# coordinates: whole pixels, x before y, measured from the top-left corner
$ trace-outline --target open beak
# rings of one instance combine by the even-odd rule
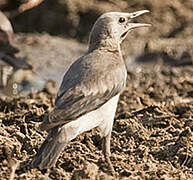
[[[138,23],[130,23],[130,20],[139,16],[143,14],[151,12],[148,10],[140,10],[142,11],[132,12],[134,13],[129,13],[128,18],[129,19],[127,23],[127,28],[125,32],[121,35],[121,39],[124,40],[130,31],[131,30],[136,28],[145,27],[150,27],[151,25],[152,24]]]
[[[128,22],[128,30],[141,27],[150,27],[151,25],[151,24],[137,23],[132,23]],[[129,14],[129,19],[132,19],[137,17],[143,14],[151,12],[148,10],[141,10],[136,12],[130,13]]]

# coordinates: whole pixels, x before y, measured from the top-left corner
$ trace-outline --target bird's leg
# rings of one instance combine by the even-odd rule
[[[112,174],[114,173],[114,169],[110,159],[110,154],[111,156],[110,149],[110,145],[111,131],[110,131],[107,136],[104,137],[103,142],[103,152],[106,163],[107,161],[108,167],[109,169]]]

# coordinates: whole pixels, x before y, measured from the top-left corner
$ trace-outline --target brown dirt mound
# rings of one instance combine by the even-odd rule
[[[193,179],[193,118],[193,69],[191,65],[184,67],[162,67],[159,72],[149,69],[136,73],[129,72],[127,87],[121,95],[114,125],[111,141],[111,150],[112,154],[111,159],[117,175],[116,179],[126,178],[135,179]],[[36,94],[30,94],[28,97],[0,100],[0,117],[1,121],[0,132],[0,179],[8,179],[15,163],[21,162],[20,167],[17,168],[15,175],[16,179],[112,179],[112,177],[106,173],[106,165],[101,150],[101,139],[97,130],[93,130],[83,134],[78,137],[69,144],[62,153],[57,163],[55,168],[45,171],[40,171],[37,169],[27,170],[25,166],[35,154],[47,133],[38,131],[38,124],[42,121],[44,113],[49,112],[53,107],[55,95],[51,95],[47,89],[44,90]]]

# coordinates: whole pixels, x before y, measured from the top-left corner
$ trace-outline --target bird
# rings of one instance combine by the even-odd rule
[[[33,158],[31,162],[31,167],[41,169],[39,170],[48,169],[55,166],[61,152],[68,143],[82,133],[90,130],[94,128],[98,128],[103,140],[102,149],[106,163],[110,172],[114,172],[114,169],[110,159],[110,141],[113,124],[119,97],[121,92],[126,85],[127,71],[122,55],[120,46],[123,41],[131,30],[142,27],[148,27],[152,24],[132,23],[131,20],[136,17],[149,12],[149,10],[142,10],[131,13],[121,12],[108,12],[103,14],[97,19],[92,28],[89,38],[88,49],[86,53],[75,61],[66,72],[64,76],[55,100],[55,104],[53,110],[48,114],[44,116],[43,122],[39,125],[39,129],[43,131],[47,131],[48,135],[35,156]]]

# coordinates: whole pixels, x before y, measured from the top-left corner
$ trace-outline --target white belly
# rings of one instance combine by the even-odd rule
[[[71,136],[72,137],[68,137],[69,140],[71,140],[75,138],[78,135],[84,132],[92,129],[96,127],[99,127],[102,136],[106,136],[111,129],[113,124],[115,114],[119,97],[120,93],[112,98],[102,106],[99,108],[84,115],[80,117],[76,120],[72,121],[64,126],[66,133],[67,134]]]

